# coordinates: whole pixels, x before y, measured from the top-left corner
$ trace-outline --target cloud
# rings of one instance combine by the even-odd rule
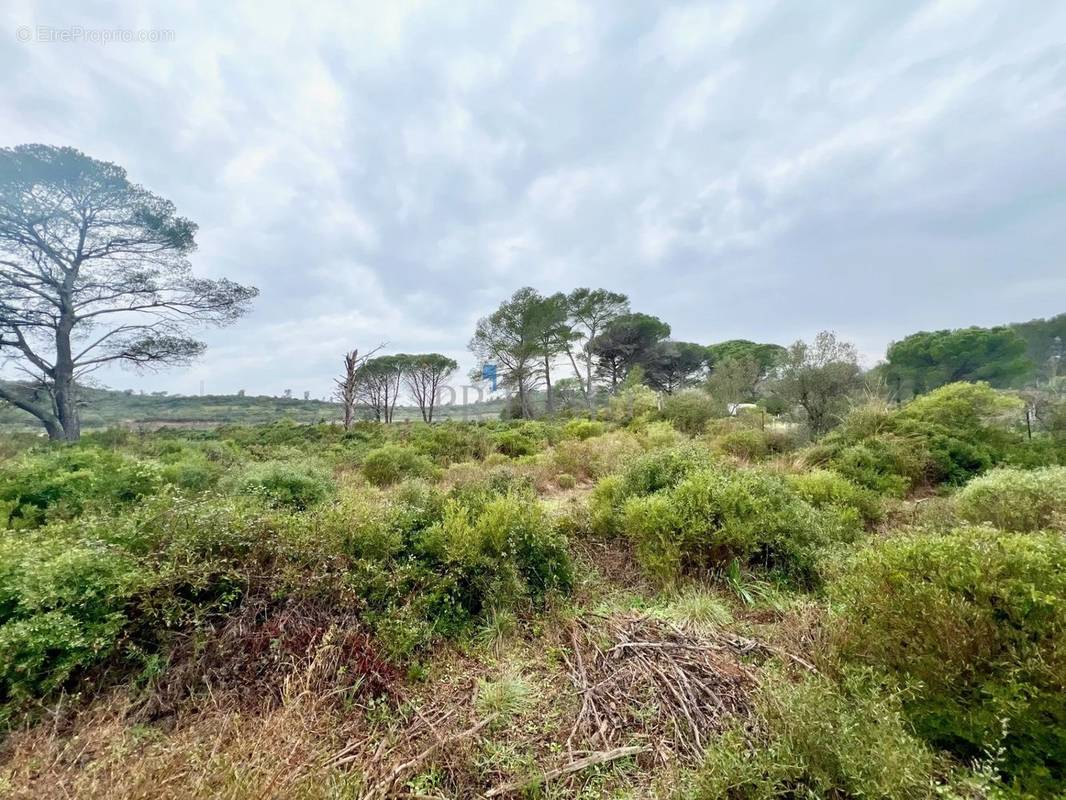
[[[888,342],[919,328],[1004,322],[1061,312],[1066,161],[1066,6],[991,0],[801,4],[777,2],[631,3],[530,0],[516,3],[246,3],[145,8],[129,1],[76,7],[53,1],[9,4],[0,12],[1,136],[6,145],[34,141],[72,145],[127,167],[132,178],[171,200],[201,227],[193,266],[202,274],[228,276],[262,288],[254,312],[230,330],[206,332],[209,354],[193,368],[142,377],[102,373],[110,384],[193,392],[201,378],[215,391],[327,393],[341,351],[388,341],[395,351],[439,350],[472,365],[465,348],[475,321],[522,284],[553,292],[587,284],[627,292],[637,309],[663,316],[679,338],[708,342],[737,336],[785,343],[833,327],[874,360]],[[155,44],[19,43],[12,32],[21,25],[168,29],[175,40]]]

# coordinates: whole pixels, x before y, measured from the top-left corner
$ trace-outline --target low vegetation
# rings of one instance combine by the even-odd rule
[[[725,418],[700,398],[682,393],[661,408],[644,402],[645,386],[624,387],[600,418],[394,424],[226,426],[207,431],[100,432],[63,445],[10,436],[0,470],[0,788],[11,797],[281,797],[492,796],[718,798],[1051,798],[1066,779],[1064,468],[1051,432],[1029,437],[1012,394],[982,386],[949,384],[901,406],[858,404],[823,438],[761,408]]]

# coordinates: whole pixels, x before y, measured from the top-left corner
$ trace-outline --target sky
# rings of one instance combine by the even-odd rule
[[[142,375],[115,370],[97,375],[106,386],[196,394],[202,380],[208,393],[327,395],[345,350],[388,343],[388,352],[443,352],[472,367],[467,345],[477,320],[524,284],[546,293],[589,285],[628,293],[633,308],[669,322],[675,339],[708,343],[738,337],[786,344],[828,328],[856,344],[870,367],[890,342],[918,330],[1022,321],[1066,312],[1066,3],[1056,1],[822,2],[466,2],[6,2],[0,15],[0,147],[33,142],[70,146],[125,167],[132,180],[169,199],[199,226],[194,271],[258,286],[254,311],[230,328],[206,332],[207,355],[192,367]]]

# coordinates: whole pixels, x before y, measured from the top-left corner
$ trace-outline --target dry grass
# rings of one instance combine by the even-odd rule
[[[350,742],[368,734],[364,715],[347,713],[332,691],[323,691],[323,676],[336,670],[340,651],[326,639],[299,672],[286,676],[278,705],[262,714],[248,711],[239,692],[208,692],[208,699],[200,708],[185,710],[152,725],[139,721],[143,706],[120,691],[69,718],[57,714],[51,725],[44,724],[13,734],[6,744],[2,770],[11,798],[119,798],[126,800],[208,797],[241,800],[248,798],[319,798],[353,796],[360,778],[336,757]]]

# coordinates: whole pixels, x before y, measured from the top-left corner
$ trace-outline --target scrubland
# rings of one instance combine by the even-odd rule
[[[597,419],[437,424],[267,425],[199,431],[99,432],[67,446],[11,434],[0,443],[0,795],[16,798],[339,798],[520,796],[554,798],[1045,798],[1061,796],[1066,766],[1066,442],[1047,432],[1031,438],[1019,424],[1015,395],[976,384],[950,384],[901,406],[859,405],[819,441],[760,413],[719,419],[694,395],[679,394],[660,409],[644,395],[621,397]]]

